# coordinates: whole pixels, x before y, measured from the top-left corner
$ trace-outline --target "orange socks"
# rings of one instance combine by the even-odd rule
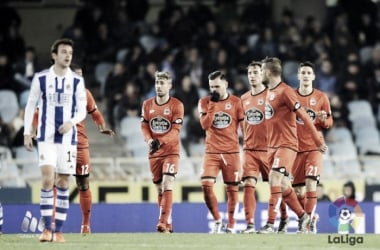
[[[244,202],[243,203],[244,205],[245,217],[247,224],[252,223],[254,223],[254,217],[256,206],[255,192],[255,188],[256,187],[247,185],[245,186],[244,187],[244,193],[243,198]]]
[[[305,212],[310,215],[311,214],[312,214],[315,209],[317,202],[317,195],[316,191],[311,191],[313,192],[306,192]]]
[[[215,195],[213,189],[212,184],[211,186],[205,185],[203,183],[202,187],[204,199],[205,203],[208,208],[214,219],[215,220],[219,220],[220,218],[218,203]]]
[[[238,202],[238,186],[235,186],[229,185],[226,187],[227,197],[227,201],[228,219],[228,223],[227,227],[230,228],[234,228],[235,222],[234,215],[236,206]]]
[[[274,224],[276,217],[277,213],[279,210],[280,205],[282,198],[281,199],[282,195],[281,188],[280,186],[274,186],[270,188],[271,192],[271,193],[268,205],[268,221],[266,221],[270,224]]]
[[[301,217],[303,215],[304,211],[299,202],[297,198],[297,196],[292,188],[289,187],[288,189],[283,192],[283,198],[285,203],[296,213],[298,217]]]
[[[161,205],[160,222],[166,224],[171,213],[172,205],[172,198],[173,200],[172,194],[172,190],[167,190],[163,192],[162,196]]]
[[[90,218],[91,214],[92,200],[90,188],[86,190],[82,191],[79,192],[80,196],[80,205],[82,213],[82,225],[90,225]]]

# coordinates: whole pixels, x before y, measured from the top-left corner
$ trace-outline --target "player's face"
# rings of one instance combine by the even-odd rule
[[[55,64],[63,68],[68,68],[70,65],[72,60],[73,52],[73,48],[69,45],[64,44],[60,44],[57,49],[57,53],[53,53],[52,56],[55,62]]]
[[[260,66],[256,65],[252,66],[249,66],[248,69],[247,74],[249,82],[252,87],[255,87],[262,84],[262,71]]]
[[[160,79],[156,79],[155,81],[155,85],[156,95],[159,97],[163,97],[170,94],[169,93],[169,92],[171,88],[171,84],[170,84],[169,80]]]
[[[315,79],[315,75],[313,70],[311,67],[305,66],[306,67],[301,67],[298,72],[298,80],[300,81],[300,85],[307,86],[312,85],[312,83]]]
[[[213,80],[209,80],[209,85],[210,91],[211,93],[215,91],[215,92],[220,93],[218,94],[222,97],[225,96],[227,89],[227,83],[226,81],[219,78],[217,78]]]

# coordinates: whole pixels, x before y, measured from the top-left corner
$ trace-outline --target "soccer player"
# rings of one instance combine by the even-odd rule
[[[271,167],[269,174],[270,194],[270,199],[268,203],[268,219],[266,225],[261,228],[260,233],[274,233],[273,225],[282,200],[294,211],[299,218],[298,231],[302,233],[306,232],[306,229],[309,222],[310,218],[298,202],[297,197],[291,185],[290,181],[286,176],[290,173],[295,160],[298,149],[298,140],[297,133],[296,116],[302,119],[311,136],[311,140],[315,143],[321,152],[325,152],[328,148],[324,143],[321,135],[314,126],[305,110],[301,108],[301,105],[294,90],[281,80],[282,67],[281,62],[277,57],[265,58],[262,62],[263,82],[268,88],[266,99],[265,117],[267,128],[268,150],[268,156]]]
[[[317,184],[319,181],[323,166],[323,155],[313,140],[302,119],[297,119],[298,149],[298,153],[292,171],[292,175],[294,179],[293,184],[294,189],[300,202],[307,214],[311,217],[311,221],[309,227],[310,232],[316,233],[316,224],[319,216],[315,213],[317,202]],[[307,112],[316,129],[321,133],[322,129],[327,129],[333,126],[333,120],[329,100],[326,94],[317,89],[313,88],[313,82],[315,79],[314,65],[310,62],[303,62],[299,64],[298,73],[299,87],[296,92],[301,105]]]
[[[215,223],[213,228],[210,233],[222,233],[224,228],[222,219],[219,213],[218,202],[213,190],[213,186],[220,171],[222,174],[223,180],[226,185],[228,218],[227,228],[225,230],[226,233],[233,233],[235,222],[234,216],[235,208],[238,202],[238,185],[240,181],[240,151],[238,133],[238,129],[244,119],[244,114],[240,98],[230,94],[227,91],[228,83],[224,74],[220,71],[215,71],[208,76],[211,95],[200,99],[198,104],[198,108],[200,115],[200,121],[202,128],[206,131],[205,148],[205,153],[202,166],[201,181],[205,203],[214,219]]]
[[[244,203],[245,217],[247,224],[247,228],[240,232],[245,233],[256,233],[254,221],[254,216],[256,208],[255,191],[258,176],[261,173],[263,181],[268,181],[268,174],[270,169],[267,156],[267,138],[265,120],[265,102],[267,91],[266,87],[262,82],[261,62],[253,61],[248,65],[247,70],[248,79],[252,88],[241,96],[245,116],[243,128],[244,142],[244,155],[242,180],[244,184]]]
[[[91,191],[89,185],[89,176],[91,171],[89,141],[86,133],[85,120],[84,120],[77,124],[76,123],[78,140],[77,145],[76,170],[76,182],[79,192],[82,215],[81,233],[84,235],[91,233],[90,221],[92,202]],[[105,121],[102,114],[98,109],[94,98],[90,91],[86,87],[86,95],[87,103],[86,110],[88,114],[90,114],[100,133],[113,136],[114,132],[110,129],[106,128]],[[77,74],[83,77],[83,73],[82,68],[72,63],[71,69]],[[33,130],[37,130],[38,120],[38,112],[36,110],[33,121]]]
[[[33,138],[32,124],[34,112],[38,104],[39,109],[37,139],[38,143],[39,165],[41,170],[42,180],[42,188],[40,192],[40,209],[45,228],[39,239],[42,242],[56,241],[57,242],[65,242],[64,238],[62,234],[62,228],[67,216],[67,212],[69,208],[69,176],[75,173],[75,169],[77,150],[77,131],[75,125],[84,119],[86,114],[86,95],[84,81],[82,77],[76,74],[70,69],[73,53],[73,42],[69,39],[59,39],[52,44],[51,51],[51,55],[53,64],[50,68],[35,74],[32,83],[25,111],[24,124],[24,145],[27,150],[33,150]],[[56,185],[56,189],[52,188]]]
[[[144,101],[142,108],[141,127],[144,139],[149,146],[149,164],[153,179],[153,183],[156,185],[158,193],[158,203],[160,211],[159,221],[156,227],[157,231],[163,233],[169,233],[173,232],[171,215],[173,194],[172,194],[175,177],[178,171],[180,148],[180,130],[182,125],[184,114],[184,107],[181,101],[173,97],[171,97],[169,93],[172,87],[172,78],[168,72],[155,72],[155,86],[156,96]]]

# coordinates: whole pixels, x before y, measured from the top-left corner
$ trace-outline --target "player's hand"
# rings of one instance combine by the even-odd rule
[[[210,101],[214,102],[218,102],[220,97],[220,94],[218,92],[214,91],[212,93],[211,91],[210,100]]]
[[[324,144],[322,145],[317,149],[322,153],[326,153],[328,150],[328,146]]]
[[[33,151],[33,140],[31,135],[24,135],[24,147],[29,151]]]
[[[70,121],[66,121],[68,122],[65,122],[61,125],[60,126],[58,129],[58,131],[60,134],[64,134],[71,130],[73,126],[73,123]]]
[[[160,146],[161,146],[159,140],[157,139],[153,139],[150,144],[150,153],[151,155],[155,153],[155,152],[159,150]]]
[[[317,115],[316,116],[319,121],[323,122],[327,119],[327,115],[326,111],[322,111],[324,110],[317,112]]]
[[[100,133],[105,134],[111,136],[115,135],[115,132],[112,130],[107,128],[103,125],[99,125],[99,129],[98,127]]]

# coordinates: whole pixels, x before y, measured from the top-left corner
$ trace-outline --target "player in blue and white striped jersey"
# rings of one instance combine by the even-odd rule
[[[52,60],[54,63],[50,68],[35,74],[25,110],[24,125],[24,146],[29,150],[33,150],[32,136],[33,138],[32,127],[33,115],[38,105],[39,111],[37,137],[38,145],[39,165],[41,169],[42,181],[40,211],[45,223],[45,229],[40,238],[40,242],[49,241],[65,242],[62,233],[62,228],[63,224],[66,219],[69,206],[69,178],[71,174],[75,174],[76,160],[77,130],[75,125],[84,119],[86,114],[86,95],[84,82],[83,78],[75,73],[70,69],[73,53],[73,42],[68,39],[59,39],[52,45],[51,52]]]

